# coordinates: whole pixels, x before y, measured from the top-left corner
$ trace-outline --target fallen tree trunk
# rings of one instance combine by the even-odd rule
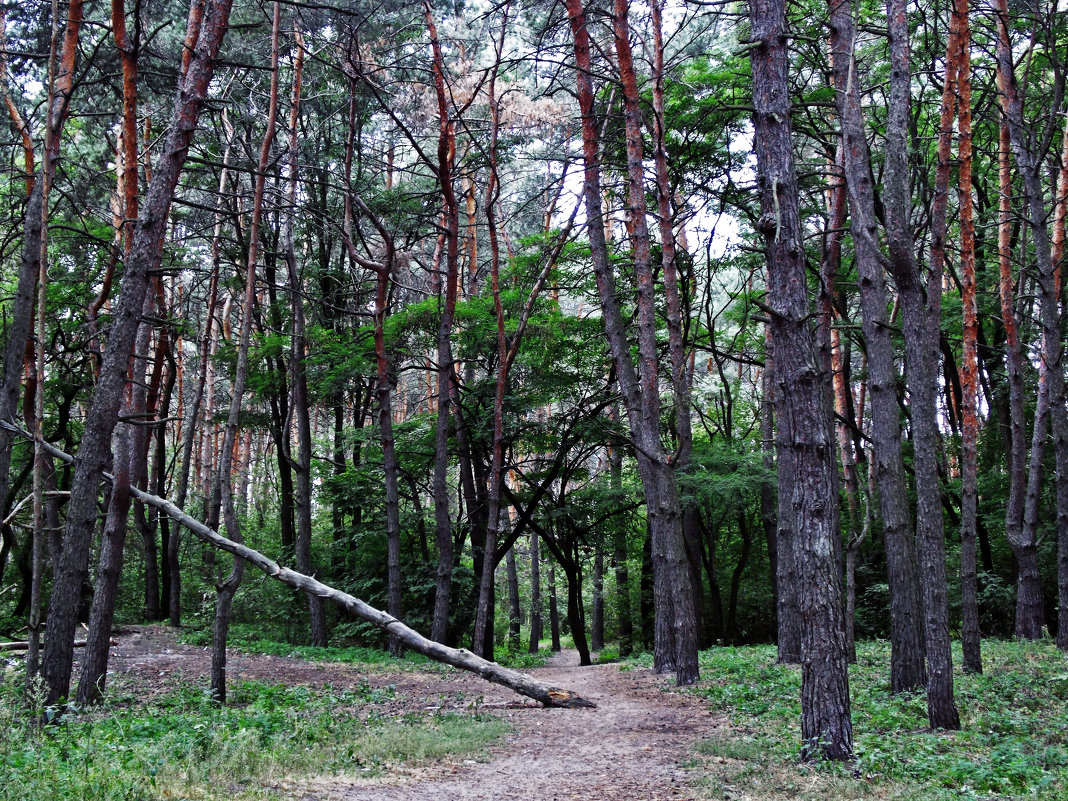
[[[0,642],[0,652],[15,651],[24,651],[29,649],[29,641],[12,641],[10,642]],[[87,641],[83,640],[73,642],[73,648],[86,647]],[[110,645],[117,645],[117,641],[111,638]]]
[[[595,707],[593,703],[568,690],[544,685],[527,674],[506,668],[480,657],[465,649],[455,649],[426,638],[394,617],[368,605],[362,600],[322,583],[314,578],[281,566],[268,557],[242,544],[229,540],[183,511],[166,499],[131,487],[131,494],[138,500],[157,509],[186,528],[204,542],[245,560],[271,577],[294,588],[327,600],[350,614],[375,625],[391,636],[395,637],[407,647],[432,659],[476,674],[488,681],[505,686],[548,707],[570,708]],[[44,447],[55,457],[67,462],[74,461],[71,456],[45,442]],[[1,426],[32,439],[27,433],[5,421]],[[103,476],[110,480],[110,473]]]

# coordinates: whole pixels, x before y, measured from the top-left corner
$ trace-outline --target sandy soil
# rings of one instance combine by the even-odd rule
[[[509,691],[468,674],[419,672],[362,673],[347,665],[313,663],[298,659],[231,653],[227,670],[231,681],[247,679],[290,684],[349,686],[359,684],[394,685],[397,710],[479,705],[479,710],[504,717],[514,730],[481,760],[434,764],[373,780],[338,777],[293,782],[275,787],[283,797],[305,801],[474,801],[564,801],[572,798],[587,801],[671,801],[697,798],[683,768],[693,744],[724,724],[691,696],[664,691],[669,681],[644,669],[621,670],[613,664],[579,667],[575,651],[556,655],[549,666],[533,671],[541,681],[575,691],[598,705],[596,709],[570,710],[542,709]],[[210,670],[210,649],[179,644],[165,628],[140,627],[121,634],[112,652],[110,682],[142,697],[163,691],[174,679],[201,680]]]

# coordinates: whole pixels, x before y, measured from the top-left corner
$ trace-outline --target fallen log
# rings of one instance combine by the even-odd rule
[[[11,651],[19,651],[28,650],[30,644],[29,641],[12,641],[8,642],[0,642],[0,652]],[[87,641],[83,640],[73,642],[73,647],[77,648],[86,646]],[[109,642],[113,645],[119,644],[113,639]]]
[[[314,578],[282,566],[263,554],[223,536],[184,512],[167,499],[130,487],[135,498],[155,508],[183,526],[202,541],[247,561],[270,577],[298,590],[323,598],[350,614],[373,624],[388,634],[395,637],[407,647],[432,659],[476,674],[488,681],[507,687],[548,707],[568,708],[595,707],[593,703],[568,690],[544,685],[527,674],[507,668],[478,656],[465,649],[455,649],[428,639],[392,616],[371,606],[357,598],[323,583]],[[72,463],[73,457],[45,442],[44,448],[57,459]],[[32,440],[31,435],[8,422],[0,425]],[[111,481],[111,475],[105,472],[104,477]]]

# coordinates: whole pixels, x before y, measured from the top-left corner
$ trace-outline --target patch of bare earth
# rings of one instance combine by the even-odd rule
[[[575,691],[598,705],[596,709],[566,710],[541,708],[505,689],[468,674],[412,671],[366,674],[351,666],[269,656],[231,653],[228,672],[231,681],[253,679],[266,682],[317,686],[394,685],[397,693],[389,705],[394,713],[473,707],[483,713],[502,716],[513,731],[480,760],[447,761],[413,768],[399,768],[373,779],[346,776],[288,781],[274,787],[283,797],[311,801],[529,801],[610,801],[674,801],[699,798],[681,766],[691,758],[691,746],[725,724],[690,695],[665,692],[666,678],[645,669],[622,670],[614,664],[579,667],[576,652],[566,652],[553,658],[550,666],[532,671],[541,681]],[[164,691],[177,678],[205,682],[210,668],[210,649],[178,644],[167,630],[145,626],[120,637],[110,662],[115,682],[144,696]]]
[[[582,799],[586,801],[664,801],[697,798],[682,767],[694,743],[722,724],[692,697],[664,692],[664,679],[642,669],[623,671],[613,664],[579,667],[574,651],[557,656],[549,667],[532,671],[541,681],[573,690],[597,704],[597,709],[559,710],[516,704],[510,691],[463,677],[474,693],[483,693],[487,705],[510,722],[514,732],[486,755],[485,761],[438,765],[395,780],[359,782],[352,787],[336,779],[318,787],[307,784],[299,798],[328,801],[472,801],[479,799],[510,801]]]

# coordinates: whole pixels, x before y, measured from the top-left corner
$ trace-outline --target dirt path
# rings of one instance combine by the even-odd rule
[[[668,680],[644,669],[623,670],[613,664],[578,667],[577,652],[556,655],[549,666],[533,671],[543,682],[571,689],[597,704],[596,710],[557,710],[528,705],[512,692],[463,673],[393,672],[369,675],[346,665],[309,663],[303,660],[259,655],[231,654],[229,661],[230,681],[246,679],[293,684],[390,684],[396,687],[395,703],[399,708],[420,709],[477,704],[482,711],[503,716],[514,730],[482,760],[434,764],[372,780],[345,777],[291,782],[276,787],[287,798],[303,801],[561,801],[580,798],[584,801],[673,801],[698,798],[682,767],[695,743],[721,725],[694,697],[664,691]],[[175,678],[197,680],[210,669],[210,650],[176,643],[168,630],[144,626],[121,636],[113,652],[110,671],[116,683],[136,687],[139,696],[165,691]]]
[[[515,727],[507,741],[490,752],[486,761],[433,768],[421,776],[389,784],[369,783],[343,788],[335,785],[328,793],[303,798],[345,801],[562,801],[579,798],[585,801],[664,801],[697,798],[682,768],[694,743],[720,724],[692,697],[663,692],[663,679],[644,669],[622,671],[614,664],[579,667],[576,652],[566,652],[554,658],[549,667],[532,671],[543,681],[573,690],[598,704],[594,710],[554,710],[510,705],[499,712]],[[490,688],[486,692],[487,703],[513,700],[506,691]]]

